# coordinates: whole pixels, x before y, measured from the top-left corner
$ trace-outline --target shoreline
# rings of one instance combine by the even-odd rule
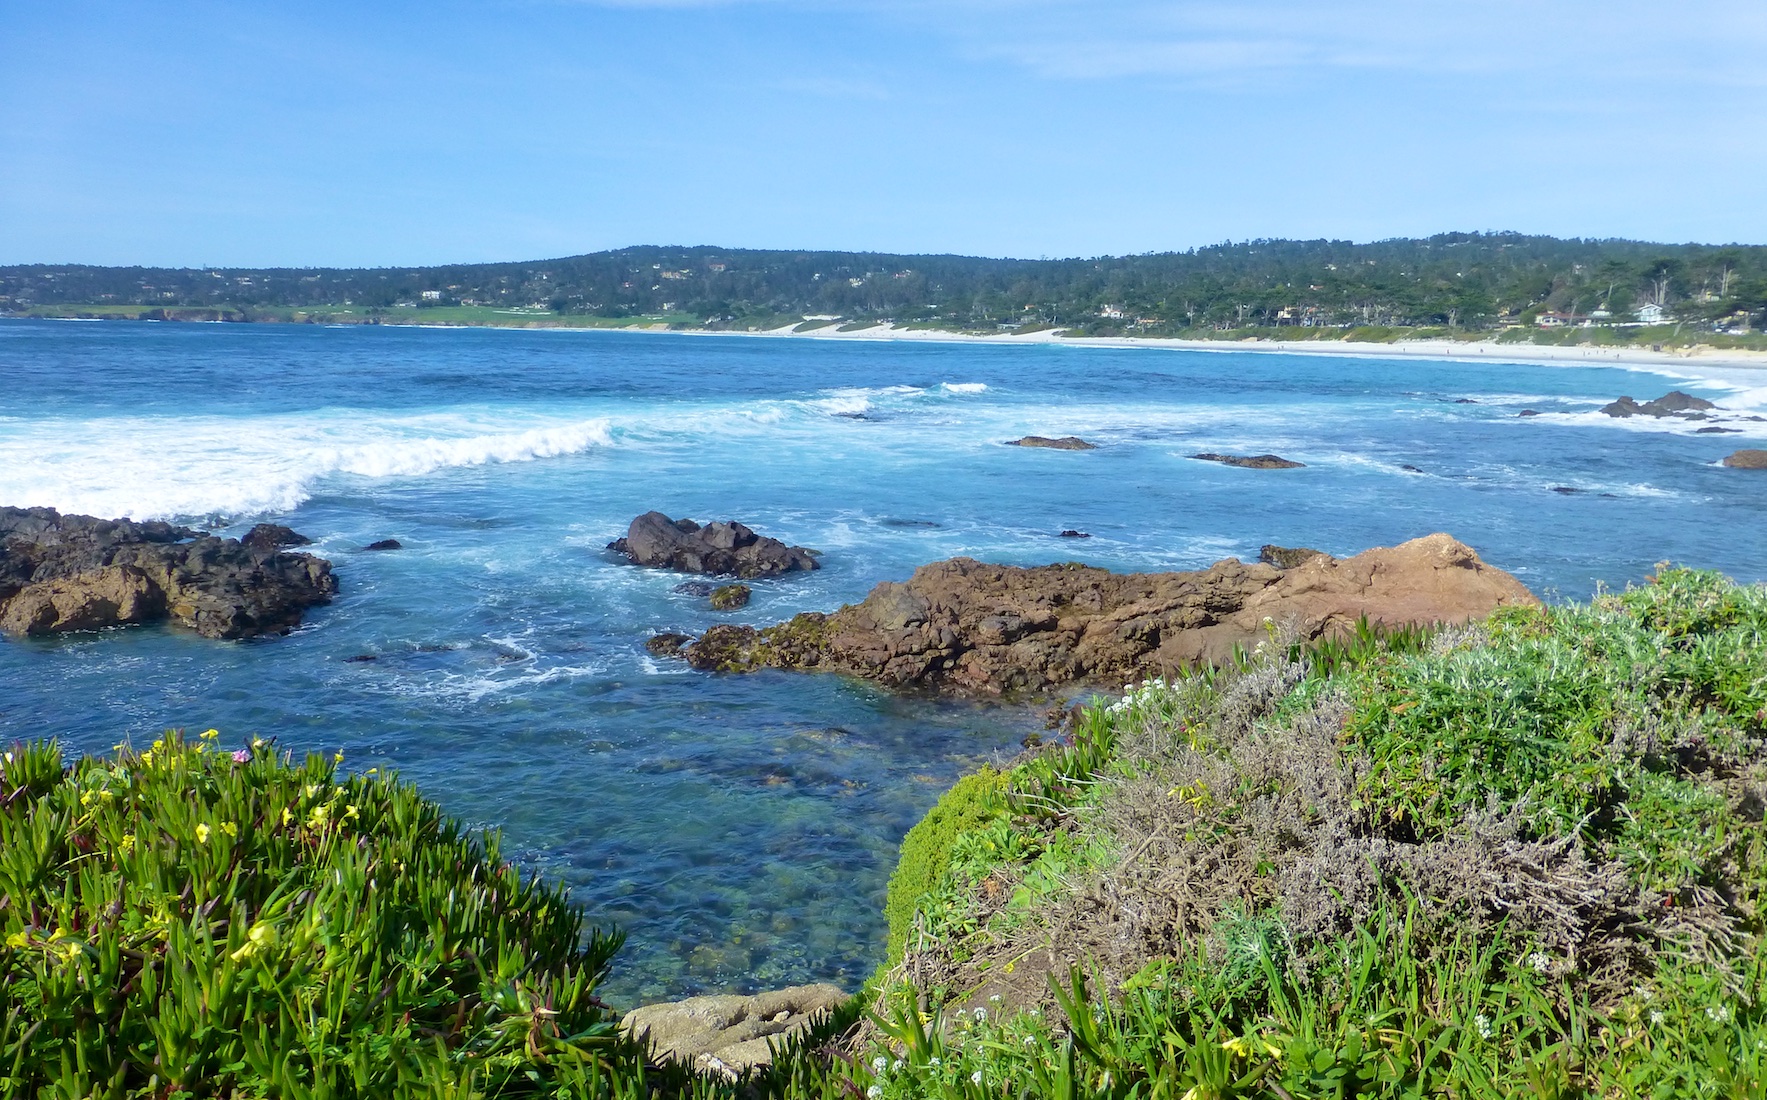
[[[791,327],[760,331],[692,329],[666,330],[687,335],[760,337],[833,340],[908,341],[997,344],[1042,344],[1066,347],[1130,349],[1139,348],[1227,353],[1292,354],[1340,357],[1563,365],[1662,367],[1680,365],[1767,370],[1767,352],[1699,346],[1679,351],[1658,351],[1645,347],[1610,347],[1504,344],[1494,341],[1401,340],[1390,343],[1337,341],[1244,339],[1233,341],[1196,340],[1172,337],[1067,337],[1060,328],[1025,334],[984,335],[943,330],[898,328],[886,322],[864,329],[842,332],[833,327],[798,333]],[[638,331],[656,332],[665,330],[634,328]]]
[[[1217,353],[1240,352],[1331,357],[1571,366],[1608,366],[1672,372],[1676,367],[1767,370],[1767,352],[1700,345],[1670,351],[1641,346],[1543,345],[1482,340],[1403,339],[1390,342],[1248,338],[1220,340],[1138,336],[1118,337],[1068,337],[1060,327],[1025,333],[985,334],[942,329],[900,327],[890,321],[842,332],[837,324],[800,332],[794,324],[764,331],[671,326],[667,324],[579,325],[538,318],[523,321],[512,319],[510,323],[487,324],[404,320],[374,322],[381,327],[444,329],[460,328],[576,332],[624,332],[708,337],[783,338],[832,341],[921,342],[1193,351]],[[30,317],[14,315],[5,319],[89,322],[118,319],[181,324],[300,324],[309,322],[279,319],[246,321],[83,317]],[[325,327],[354,327],[364,322],[352,321]]]

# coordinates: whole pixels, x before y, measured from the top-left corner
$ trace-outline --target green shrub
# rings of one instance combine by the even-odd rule
[[[940,885],[950,866],[954,842],[959,835],[978,828],[1004,815],[1005,805],[1001,796],[1007,782],[1007,776],[987,767],[958,781],[938,802],[930,812],[907,833],[901,845],[898,865],[888,884],[886,910],[889,926],[887,957],[890,965],[900,961],[921,900]]]
[[[584,916],[558,888],[526,880],[500,857],[496,836],[471,837],[408,785],[373,774],[340,779],[335,761],[312,755],[298,765],[261,741],[233,752],[217,748],[213,730],[193,740],[172,732],[140,753],[121,748],[113,759],[85,757],[66,770],[54,744],[17,745],[0,763],[0,1094],[9,1097],[366,1097],[597,1094],[618,1077],[635,1080],[634,1054],[594,992],[621,940],[617,933],[584,929]]]

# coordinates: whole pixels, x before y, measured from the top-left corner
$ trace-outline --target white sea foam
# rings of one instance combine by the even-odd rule
[[[985,392],[990,388],[984,383],[975,382],[961,383],[942,382],[939,387],[945,392],[955,394],[973,394]]]
[[[0,428],[0,504],[52,506],[68,512],[137,518],[233,518],[293,510],[329,478],[352,476],[375,479],[420,476],[445,468],[535,460],[576,453],[611,442],[608,421],[599,418],[534,424],[534,417],[455,413],[385,417],[361,413],[318,412],[304,416],[107,418],[88,420],[11,421]]]

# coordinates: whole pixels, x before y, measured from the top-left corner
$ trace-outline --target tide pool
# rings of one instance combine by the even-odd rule
[[[1767,409],[1767,376],[1479,363],[1404,362],[1222,352],[929,343],[869,343],[603,332],[0,321],[0,503],[185,521],[235,536],[260,519],[292,525],[335,565],[341,596],[288,638],[231,645],[155,627],[0,644],[0,740],[52,736],[89,752],[177,727],[273,737],[289,750],[345,751],[348,766],[394,768],[466,821],[503,828],[510,857],[569,886],[595,917],[630,933],[608,995],[622,1001],[822,979],[856,986],[882,954],[882,894],[900,837],[962,770],[1011,756],[1043,719],[1037,710],[899,696],[824,675],[707,676],[644,653],[649,634],[733,621],[761,624],[850,601],[928,561],[959,555],[1022,565],[1074,559],[1119,570],[1198,568],[1269,542],[1346,554],[1445,529],[1549,599],[1575,599],[1641,579],[1660,560],[1717,568],[1749,582],[1766,577],[1767,477],[1715,465],[1734,448],[1767,445],[1767,423],[1736,419],[1740,434],[1698,434],[1699,422],[1616,421],[1595,411],[1623,392],[1643,400],[1680,387],[1743,415]],[[685,577],[629,567],[603,548],[650,508],[700,520],[731,519],[824,553],[820,572],[755,583],[753,603],[728,615],[674,589]],[[1306,469],[1245,471],[1186,458],[1201,451],[1282,454]],[[1100,449],[1072,453],[1001,446],[1025,434],[1082,436]],[[390,536],[406,549],[369,554],[360,547]]]

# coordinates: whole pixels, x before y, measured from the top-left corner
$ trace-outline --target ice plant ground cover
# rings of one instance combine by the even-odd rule
[[[559,890],[524,878],[500,858],[495,836],[470,836],[407,785],[377,774],[341,777],[335,760],[312,755],[297,763],[262,742],[227,750],[212,730],[192,739],[170,733],[147,749],[65,763],[53,744],[14,746],[0,764],[0,1088],[6,1097],[311,1097],[535,1095],[537,1076],[591,1093],[591,1082],[635,1061],[594,992],[621,940],[617,934],[590,928]]]
[[[849,1011],[791,1044],[767,1071],[734,1084],[641,1065],[593,994],[619,936],[584,929],[582,913],[499,862],[494,838],[470,839],[406,786],[369,774],[345,779],[322,757],[296,765],[255,744],[230,752],[171,735],[147,751],[64,765],[51,747],[15,747],[0,780],[0,974],[8,1096],[559,1097],[1008,1097],[1323,1100],[1327,1097],[1759,1097],[1767,1094],[1767,975],[1761,906],[1767,887],[1767,590],[1677,568],[1584,606],[1506,611],[1479,626],[1300,645],[1281,634],[1229,664],[1136,685],[1088,709],[1068,739],[956,786],[905,842],[890,894],[891,957]]]

